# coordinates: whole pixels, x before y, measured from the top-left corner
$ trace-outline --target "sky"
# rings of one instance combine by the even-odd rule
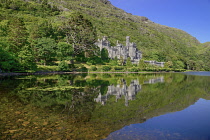
[[[191,35],[197,38],[201,43],[210,42],[210,0],[109,0],[112,4],[113,5],[119,8],[124,10],[129,13],[134,14],[132,15],[144,16],[148,18],[152,21],[159,24],[180,29],[185,31]]]

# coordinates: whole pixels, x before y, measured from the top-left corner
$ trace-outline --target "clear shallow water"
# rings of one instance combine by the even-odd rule
[[[115,74],[65,75],[31,76],[7,77],[0,77],[0,139],[127,139],[139,139],[143,140],[168,139],[199,139],[206,140],[210,139],[210,77],[197,75],[207,75],[200,72],[191,74],[172,73],[162,74]]]
[[[185,72],[185,74],[192,75],[206,76],[210,76],[210,72],[206,71],[208,72],[204,71],[200,71],[196,72],[197,71],[193,72]]]
[[[168,139],[180,139],[201,140],[209,140],[210,138],[210,120],[209,122],[210,114],[210,101],[208,100],[203,99],[199,99],[196,103],[181,111],[170,113],[156,117],[150,119],[143,123],[132,124],[121,129],[110,134],[106,139],[120,139],[124,140],[131,139],[161,139],[159,140]]]

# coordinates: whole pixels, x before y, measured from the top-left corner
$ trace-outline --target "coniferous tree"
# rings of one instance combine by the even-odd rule
[[[10,20],[9,26],[8,37],[8,41],[10,44],[9,51],[12,52],[16,53],[20,51],[22,47],[26,45],[27,44],[27,40],[28,34],[24,23],[22,19],[20,18],[14,18]]]
[[[108,62],[109,58],[108,57],[108,53],[107,49],[103,48],[101,51],[101,57],[102,61],[107,62]]]
[[[85,52],[92,51],[96,50],[95,46],[93,45],[96,41],[96,33],[95,29],[90,21],[83,16],[82,14],[78,13],[72,13],[71,17],[69,18],[67,19],[69,20],[64,21],[63,26],[60,28],[64,31],[66,35],[66,42],[73,45],[74,53],[74,54],[78,54],[82,52]]]
[[[36,59],[36,61],[40,62],[45,65],[48,63],[51,63],[53,61],[56,54],[57,45],[55,41],[53,39],[44,37],[42,38],[40,38],[36,40],[34,48],[34,52]]]

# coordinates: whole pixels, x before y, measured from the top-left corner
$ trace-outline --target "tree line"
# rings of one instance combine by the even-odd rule
[[[59,18],[53,20],[59,20],[59,23],[51,20],[52,15],[45,16],[38,11],[44,11],[44,13],[49,13],[53,11],[58,15],[60,11],[56,8],[52,9],[47,3],[43,2],[41,4],[33,2],[27,2],[30,4],[25,6],[26,2],[21,1],[5,0],[0,6],[2,9],[0,12],[0,20],[1,18],[0,27],[0,69],[3,71],[17,71],[32,70],[36,70],[37,64],[44,65],[56,65],[55,62],[58,61],[70,61],[74,56],[79,55],[90,55],[95,53],[96,48],[93,44],[95,43],[96,39],[96,34],[95,29],[92,24],[89,20],[84,18],[82,14],[78,13],[73,13],[67,18]],[[29,10],[33,5],[35,9]],[[27,11],[31,13],[29,14],[24,14],[28,12]],[[30,14],[36,12],[34,14]],[[17,13],[21,13],[20,15]]]
[[[116,69],[122,69],[121,66],[134,66],[128,59],[126,64],[120,59],[109,60],[108,56],[108,52],[104,49],[100,52],[98,47],[94,45],[96,39],[102,36],[109,36],[112,46],[116,40],[122,41],[126,35],[130,35],[133,41],[137,43],[138,49],[143,52],[143,59],[148,60],[165,61],[167,68],[197,70],[210,70],[209,59],[209,46],[202,49],[196,41],[189,40],[187,35],[180,40],[179,41],[178,36],[184,36],[183,32],[175,30],[165,30],[157,31],[161,27],[150,24],[146,25],[132,22],[122,18],[116,20],[116,17],[110,15],[107,10],[104,14],[99,8],[103,9],[103,3],[96,2],[98,6],[90,13],[90,9],[84,8],[81,4],[77,5],[77,1],[72,1],[71,6],[66,2],[70,9],[77,12],[65,12],[61,10],[55,5],[50,4],[47,0],[33,0],[29,1],[15,0],[2,0],[0,7],[0,68],[2,72],[17,71],[36,71],[38,65],[58,66],[60,71],[69,70],[69,67],[76,67],[74,63],[81,63],[91,65],[107,65],[116,67]],[[152,67],[143,65],[141,60],[139,67],[146,70]],[[88,5],[86,1],[81,1],[83,4]],[[190,42],[188,47],[185,42]],[[133,71],[139,71],[135,67]],[[99,13],[100,19],[96,17]],[[110,8],[105,5],[105,9]],[[77,11],[79,7],[80,12]]]

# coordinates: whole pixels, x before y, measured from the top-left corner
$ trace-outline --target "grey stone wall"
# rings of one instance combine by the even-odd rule
[[[164,67],[165,62],[158,62],[154,60],[152,61],[144,61],[145,63],[149,63],[149,64],[158,66],[163,67]]]
[[[119,59],[123,58],[124,61],[126,61],[129,56],[130,58],[132,63],[134,64],[138,64],[140,60],[142,57],[142,53],[138,50],[136,45],[135,43],[131,43],[130,41],[130,37],[128,35],[126,38],[126,46],[124,46],[117,41],[117,42],[116,46],[111,46],[109,41],[108,41],[107,37],[103,37],[103,38],[101,41],[99,38],[98,42],[94,43],[100,48],[101,51],[104,48],[108,50],[109,58],[114,59],[116,56]]]
[[[98,39],[98,40],[95,44],[100,48],[100,52],[103,48],[107,49],[109,55],[108,57],[112,59],[114,59],[116,56],[119,61],[122,57],[125,63],[127,59],[130,58],[131,62],[134,64],[138,64],[140,60],[142,57],[142,52],[138,50],[136,44],[130,42],[130,38],[128,35],[126,38],[126,46],[124,46],[117,41],[117,42],[116,46],[111,46],[109,41],[108,41],[107,37],[103,37],[103,39],[102,40]],[[154,60],[152,61],[145,61],[143,62],[148,63],[152,65],[156,65],[162,67],[164,67],[164,63],[166,62],[158,62]]]

